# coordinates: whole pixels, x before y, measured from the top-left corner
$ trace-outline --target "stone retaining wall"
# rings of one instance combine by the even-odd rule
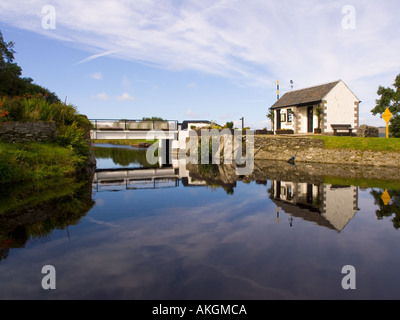
[[[286,161],[296,155],[296,162],[324,163],[329,164],[342,164],[368,166],[387,167],[393,167],[400,168],[400,152],[389,152],[367,151],[339,149],[324,149],[324,141],[319,139],[315,139],[303,137],[288,137],[266,136],[255,136],[255,160],[271,160]]]
[[[55,123],[45,122],[13,122],[9,123],[0,123],[0,140],[11,142],[33,142],[48,141],[52,141],[56,140],[57,136],[57,129]]]

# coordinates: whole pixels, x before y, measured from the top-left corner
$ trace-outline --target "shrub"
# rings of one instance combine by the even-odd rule
[[[233,129],[234,123],[235,122],[227,122],[224,127],[224,128]]]
[[[87,157],[89,153],[90,148],[85,138],[85,130],[78,126],[77,122],[73,122],[72,125],[60,127],[59,132],[58,140],[61,146],[67,147],[75,152],[79,156],[83,159]]]

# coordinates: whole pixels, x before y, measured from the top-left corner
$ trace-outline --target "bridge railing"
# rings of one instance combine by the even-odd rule
[[[174,120],[139,120],[123,119],[119,120],[111,119],[90,119],[89,121],[92,123],[95,130],[106,130],[113,131],[111,130],[120,131],[144,131],[155,130],[170,131],[174,131],[178,130],[178,121]]]

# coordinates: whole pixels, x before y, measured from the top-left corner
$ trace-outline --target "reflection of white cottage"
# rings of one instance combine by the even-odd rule
[[[341,231],[355,215],[359,209],[358,208],[358,188],[354,186],[346,186],[324,185],[323,196],[323,202],[322,215],[328,219],[335,228],[336,230]]]
[[[290,129],[297,133],[313,133],[314,129],[318,127],[318,120],[315,113],[317,107],[321,107],[323,112],[323,118],[320,126],[322,133],[334,133],[332,125],[349,125],[355,133],[359,127],[359,105],[360,101],[341,79],[335,82],[289,92],[284,95],[270,108],[275,113],[274,126],[275,130],[284,129]]]
[[[320,185],[296,182],[272,181],[273,200],[276,205],[292,216],[301,218],[307,221],[311,221],[328,228],[336,230],[340,232],[356,214],[358,210],[358,188],[353,186],[338,186],[321,184]]]

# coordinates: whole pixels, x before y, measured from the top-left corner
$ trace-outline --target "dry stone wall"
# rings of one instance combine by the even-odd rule
[[[342,164],[368,166],[387,167],[393,167],[400,168],[400,152],[389,152],[367,151],[339,149],[324,149],[324,140],[301,137],[290,137],[268,136],[255,136],[255,160],[271,160],[286,161],[296,155],[296,162],[324,163],[329,164]]]
[[[56,140],[57,136],[57,129],[55,123],[45,122],[13,122],[9,123],[0,123],[0,140],[4,141],[13,142],[33,142],[48,141],[52,141]]]

